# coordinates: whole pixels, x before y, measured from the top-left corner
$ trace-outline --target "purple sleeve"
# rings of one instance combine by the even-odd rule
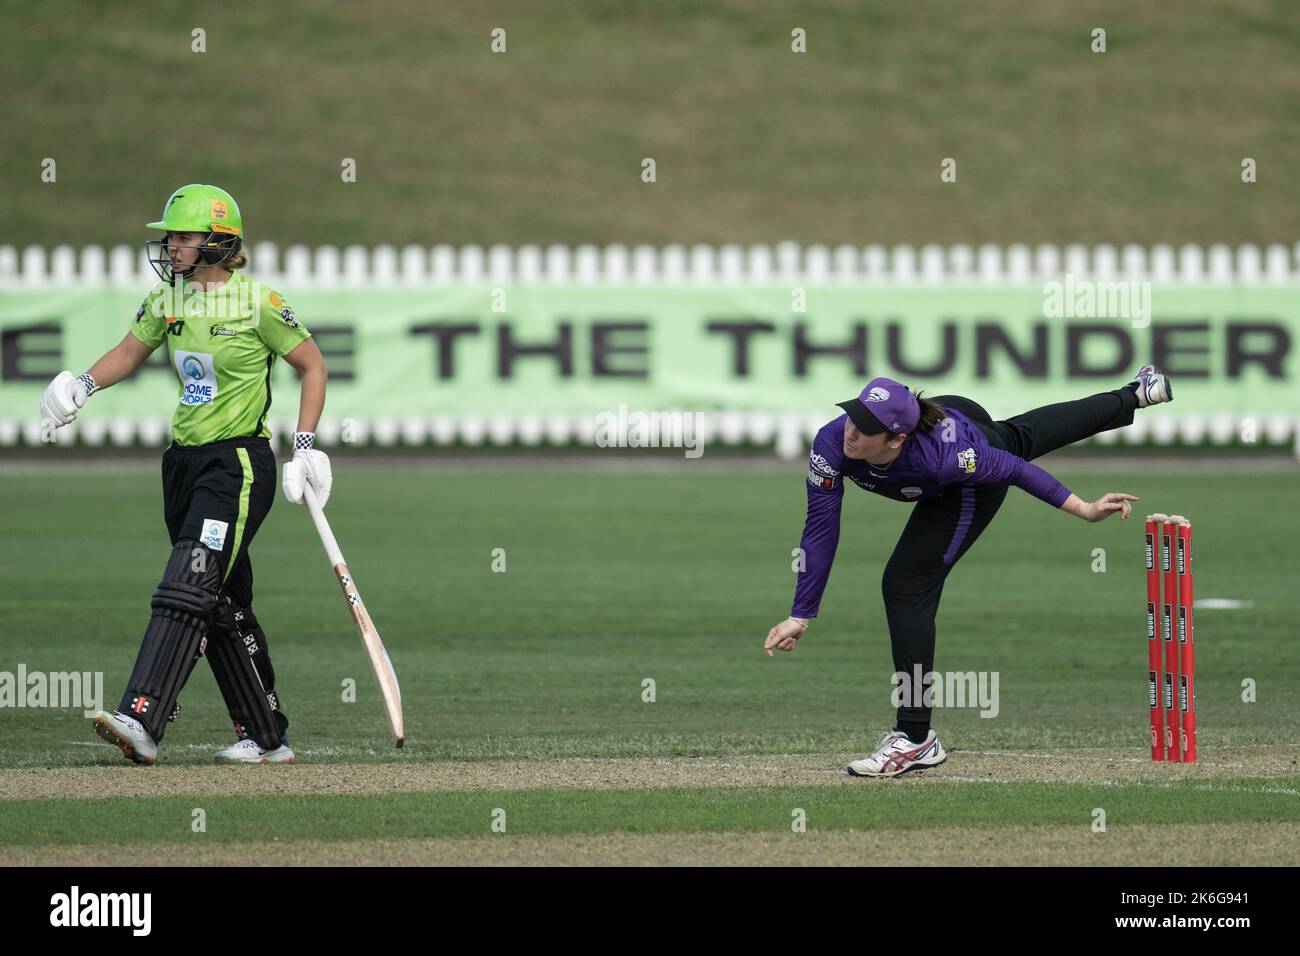
[[[1044,469],[1009,452],[989,447],[973,473],[968,476],[967,481],[976,484],[1010,484],[1018,487],[1058,509],[1070,497],[1071,491]]]
[[[830,425],[819,432],[810,455],[806,487],[807,495],[807,513],[800,546],[804,561],[803,570],[799,572],[791,614],[796,617],[809,618],[816,617],[837,548],[840,528],[840,516],[844,490],[842,474],[842,444]]]

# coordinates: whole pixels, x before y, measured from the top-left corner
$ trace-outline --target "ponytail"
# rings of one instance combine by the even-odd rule
[[[923,397],[923,392],[917,392],[916,397],[920,406],[920,416],[915,431],[922,432],[928,432],[944,421],[947,417],[946,409],[937,403]]]

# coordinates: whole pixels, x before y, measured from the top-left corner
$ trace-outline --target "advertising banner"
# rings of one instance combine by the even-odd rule
[[[1076,289],[972,286],[719,286],[469,286],[360,290],[278,289],[330,361],[329,413],[359,416],[458,414],[600,413],[624,404],[632,408],[816,413],[857,392],[872,375],[887,375],[932,395],[961,393],[980,402],[996,417],[1122,384],[1147,360],[1166,368],[1177,385],[1177,412],[1300,415],[1294,351],[1300,331],[1300,290],[1287,286],[1155,286],[1123,303],[1103,290],[1088,300]],[[36,417],[41,391],[58,370],[83,371],[128,331],[146,291],[72,288],[0,292],[0,415],[19,420]],[[135,377],[93,397],[96,414],[167,416],[178,397],[177,376],[161,347]],[[293,386],[293,369],[277,362],[275,387]]]

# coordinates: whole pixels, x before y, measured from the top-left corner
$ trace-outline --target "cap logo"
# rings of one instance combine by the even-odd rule
[[[874,387],[869,390],[867,397],[867,401],[872,402],[880,402],[887,401],[890,396],[889,391],[882,387]]]
[[[225,219],[227,215],[227,205],[223,200],[213,199],[211,202],[211,214],[213,219]]]

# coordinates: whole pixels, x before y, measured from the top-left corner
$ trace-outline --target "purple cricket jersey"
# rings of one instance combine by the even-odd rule
[[[843,450],[844,414],[819,429],[810,454],[807,481],[807,515],[801,543],[806,566],[799,576],[791,616],[806,618],[816,617],[838,544],[840,516],[846,478],[865,490],[901,501],[925,500],[957,486],[962,498],[961,517],[943,561],[949,564],[955,561],[974,515],[974,492],[977,485],[1012,484],[1059,509],[1072,492],[1043,469],[1007,451],[991,447],[982,429],[954,408],[946,410],[952,425],[944,421],[928,432],[910,433],[898,458],[882,469],[863,460],[845,458]]]

